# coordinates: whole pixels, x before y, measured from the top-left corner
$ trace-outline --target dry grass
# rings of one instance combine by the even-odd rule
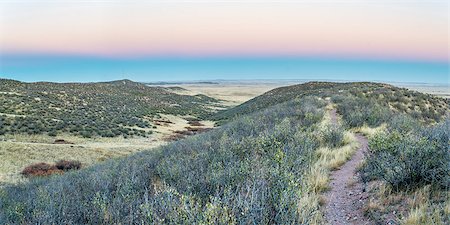
[[[361,133],[367,137],[369,137],[369,138],[380,132],[382,132],[386,129],[387,125],[385,124],[383,124],[377,127],[373,128],[372,128],[366,125],[365,125],[361,127],[353,128],[352,131],[356,133]]]
[[[157,124],[155,132],[152,136],[156,141],[166,143],[171,141],[175,141],[186,137],[186,135],[192,135],[211,129],[215,126],[215,122],[207,120],[197,121],[192,126],[192,117],[188,116],[182,116],[184,117],[174,115],[160,114],[161,118],[158,120],[165,121],[170,121],[165,123]],[[201,127],[198,126],[201,125]]]
[[[396,86],[402,87],[417,91],[424,93],[433,94],[433,95],[445,98],[450,98],[450,92],[448,88],[448,85],[432,85],[412,84],[408,84],[404,83],[406,84],[396,84]]]
[[[15,183],[25,181],[25,179],[19,173],[27,166],[31,164],[43,162],[48,163],[54,163],[60,160],[75,160],[79,161],[85,165],[91,165],[94,163],[111,158],[121,156],[130,152],[128,151],[120,151],[78,146],[71,147],[70,145],[57,145],[36,143],[0,142],[0,155],[2,163],[0,165],[0,183]]]
[[[444,212],[446,215],[450,215],[450,194],[447,195],[447,200],[446,200],[444,208]]]
[[[80,161],[85,167],[108,159],[124,156],[136,152],[156,147],[167,143],[166,138],[173,134],[178,130],[187,130],[186,127],[189,127],[189,121],[183,117],[163,114],[160,119],[172,122],[170,124],[158,126],[155,132],[148,138],[140,137],[124,138],[120,136],[111,138],[96,137],[92,138],[84,138],[67,134],[61,134],[56,137],[52,137],[47,135],[25,135],[21,134],[13,135],[9,134],[0,136],[0,156],[1,160],[0,169],[0,185],[3,183],[14,183],[27,181],[20,173],[26,166],[36,163],[42,162],[51,164],[61,160],[73,160]],[[209,128],[214,127],[214,122],[210,121],[198,121],[203,124],[202,128]],[[56,139],[62,139],[73,144],[53,144]]]
[[[312,192],[316,193],[320,193],[327,190],[328,189],[329,175],[329,170],[321,165],[320,163],[317,163],[312,166],[306,179],[306,182]]]
[[[320,207],[323,203],[323,200],[320,194],[312,192],[307,192],[309,193],[305,193],[299,201],[298,213],[300,218],[309,218],[309,220],[302,221],[302,224],[324,224],[324,216],[322,212],[320,211]]]
[[[305,177],[305,182],[304,186],[306,187],[305,195],[302,199],[302,203],[299,209],[301,213],[300,214],[305,216],[309,215],[314,221],[307,221],[307,224],[324,224],[324,218],[323,214],[320,210],[320,205],[323,205],[323,198],[321,194],[329,188],[330,172],[345,163],[353,154],[359,146],[357,141],[353,134],[347,132],[345,136],[345,145],[341,147],[333,149],[325,148],[321,148],[317,149],[316,153],[318,157],[316,161],[308,172]]]
[[[347,131],[344,134],[344,145],[341,147],[330,149],[332,148],[323,147],[316,150],[317,161],[312,166],[305,176],[305,182],[303,186],[306,188],[304,196],[302,197],[301,204],[298,210],[300,214],[306,218],[314,218],[309,221],[305,221],[305,224],[324,224],[325,222],[323,213],[320,209],[320,206],[324,204],[324,199],[322,195],[323,192],[329,189],[330,173],[333,170],[338,168],[351,158],[355,151],[359,148],[359,144],[354,134]],[[323,129],[331,123],[331,119],[329,113],[325,113],[323,120],[320,125]],[[334,106],[327,106],[327,110],[331,110]]]
[[[410,213],[408,217],[404,220],[403,219],[402,224],[409,225],[417,225],[428,224],[427,222],[426,224],[424,219],[426,216],[426,210],[427,206],[423,206],[423,207],[413,209]]]
[[[324,129],[331,124],[331,118],[329,113],[325,113],[322,120],[319,125],[319,127],[320,129]]]
[[[159,118],[159,120],[170,121],[170,123],[166,123],[159,125],[156,126],[156,128],[155,133],[151,135],[155,140],[160,141],[170,140],[172,135],[173,136],[175,132],[186,131],[188,130],[187,127],[191,127],[190,123],[191,121],[187,119],[191,117],[187,116],[184,116],[184,117],[173,115],[164,114],[160,114],[161,118]],[[205,120],[203,121],[197,121],[197,123],[202,124],[202,128],[212,128],[216,125],[214,121],[209,121]]]
[[[370,195],[368,202],[364,209],[365,213],[374,221],[380,223],[384,223],[390,220],[394,221],[398,221],[398,215],[401,215],[405,209],[400,206],[403,201],[404,195],[400,193],[393,193],[391,187],[384,183],[378,182],[372,182],[368,187]]]
[[[450,218],[450,214],[448,209],[450,204],[450,196],[448,192],[446,194],[447,197],[443,205],[435,204],[429,200],[433,199],[432,193],[437,190],[432,191],[430,186],[426,186],[417,190],[416,190],[408,200],[408,205],[410,209],[408,214],[401,222],[406,225],[417,225],[424,224],[437,225],[444,224],[449,221],[444,222],[441,216],[442,215]]]
[[[27,138],[27,134],[2,137],[7,141],[0,141],[0,156],[1,160],[0,169],[0,183],[14,183],[26,181],[20,173],[25,167],[31,164],[43,162],[46,163],[54,163],[60,160],[74,160],[79,161],[84,165],[88,166],[98,162],[112,158],[124,156],[128,154],[150,148],[161,143],[153,142],[147,138],[138,138],[126,139],[117,137],[115,138],[103,138],[85,139],[78,137],[68,135],[64,135],[56,137],[51,137],[44,135],[32,135]],[[62,139],[70,141],[75,144],[52,144],[55,139]]]
[[[421,224],[439,225],[448,223],[450,221],[444,221],[443,218],[450,216],[450,197],[449,192],[435,189],[428,185],[413,191],[407,191],[393,192],[389,186],[381,182],[374,182],[370,184],[369,191],[371,196],[365,208],[365,212],[375,221],[379,223],[383,223],[390,220],[396,221],[401,224],[410,225],[423,225]]]
[[[331,117],[329,111],[333,110],[335,107],[335,105],[330,103],[324,108],[328,111],[327,112],[326,114],[325,112],[322,120],[319,125],[320,128],[323,129],[324,129],[331,124]],[[337,116],[338,124],[341,120],[341,119],[338,114]],[[328,100],[329,102],[329,99],[325,99]]]
[[[177,86],[183,88],[187,90],[174,90],[174,92],[178,94],[191,95],[202,94],[218,99],[222,100],[222,104],[225,106],[234,106],[242,103],[247,101],[272,89],[286,85],[286,83],[275,83],[271,84],[257,83],[231,83],[229,84],[223,83],[219,84],[191,84],[169,85],[162,85],[166,87],[170,87]]]
[[[318,158],[317,162],[321,168],[322,167],[326,168],[330,170],[334,170],[338,168],[351,158],[353,154],[359,146],[359,144],[355,137],[353,133],[346,131],[344,134],[344,146],[332,149],[326,147],[320,148],[316,151]]]
[[[307,177],[308,182],[308,186],[312,188],[313,191],[319,193],[323,191],[328,189],[329,172],[338,168],[351,158],[354,153],[359,146],[359,144],[354,134],[346,130],[344,134],[343,146],[336,148],[321,147],[316,150],[317,160],[311,168]],[[329,125],[331,121],[329,113],[325,113],[323,120],[321,123],[321,127],[324,128]],[[326,108],[330,110],[334,107],[329,105]]]
[[[325,109],[330,110],[331,110],[336,108],[336,104],[331,103],[329,104],[325,107]],[[324,99],[327,101],[331,101],[331,98],[328,97]]]

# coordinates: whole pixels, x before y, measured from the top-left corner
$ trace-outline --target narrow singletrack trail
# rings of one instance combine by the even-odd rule
[[[325,193],[325,199],[326,203],[325,208],[325,217],[328,224],[337,225],[355,224],[360,225],[371,224],[369,220],[364,217],[363,208],[368,196],[364,189],[364,184],[358,178],[356,169],[364,157],[364,152],[366,152],[368,148],[368,139],[360,134],[356,134],[356,138],[360,144],[360,148],[356,151],[350,160],[348,161],[338,169],[332,172],[331,176],[330,189],[329,191]],[[333,124],[337,124],[337,116],[336,111],[334,108],[330,113],[331,120]]]

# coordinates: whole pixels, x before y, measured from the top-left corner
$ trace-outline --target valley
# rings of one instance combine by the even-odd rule
[[[201,119],[214,112],[213,107],[223,107],[214,99],[201,94],[189,95],[182,95],[174,94],[166,89],[148,87],[142,84],[126,80],[98,83],[76,83],[62,84],[41,82],[37,83],[25,83],[17,81],[0,79],[0,128],[0,153],[3,161],[0,167],[0,184],[21,182],[25,180],[20,173],[23,168],[34,163],[50,163],[60,160],[74,160],[79,161],[86,167],[102,161],[123,156],[165,144],[169,142],[198,132],[188,130],[212,129],[215,122]],[[63,144],[55,144],[55,140],[63,140]],[[198,125],[191,125],[194,121],[198,121]]]
[[[80,224],[197,224],[385,224],[446,224],[450,213],[449,188],[449,99],[381,83],[361,82],[336,83],[332,82],[309,82],[286,86],[275,83],[252,84],[244,83],[220,84],[214,83],[146,85],[126,80],[110,82],[82,84],[26,83],[9,80],[0,80],[2,108],[1,113],[0,155],[2,160],[0,171],[0,222],[7,224]],[[37,177],[24,176],[23,169],[34,164],[33,169]],[[68,170],[76,162],[81,162],[82,169]]]

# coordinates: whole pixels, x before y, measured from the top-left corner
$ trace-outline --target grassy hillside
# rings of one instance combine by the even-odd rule
[[[364,211],[376,224],[382,224],[391,218],[395,223],[410,224],[447,224],[450,211],[449,187],[450,173],[448,165],[450,161],[448,103],[442,99],[382,84],[366,83],[349,83],[339,84],[314,82],[274,90],[230,110],[219,113],[217,117],[229,122],[214,130],[166,145],[154,150],[134,154],[128,157],[109,161],[82,170],[48,178],[33,179],[24,184],[10,185],[0,189],[0,223],[11,224],[228,224],[324,224],[322,193],[328,188],[330,171],[337,168],[350,158],[357,147],[351,132],[360,131],[369,136],[369,150],[365,163],[361,165],[361,176],[368,188],[370,198]],[[332,125],[326,111],[332,108],[338,109],[339,121]]]
[[[387,84],[363,82],[349,83],[312,82],[302,84],[277,88],[255,98],[239,106],[223,111],[212,116],[213,120],[225,121],[238,116],[250,113],[275,105],[279,103],[304,96],[334,97],[336,99],[340,97],[350,97],[362,104],[376,104],[383,108],[391,111],[394,113],[406,113],[419,120],[427,122],[439,122],[446,114],[449,110],[449,100],[418,92],[392,86]]]
[[[126,137],[136,135],[145,136],[149,133],[148,129],[138,129],[152,127],[151,119],[159,113],[181,115],[190,115],[196,117],[204,117],[210,113],[208,107],[217,102],[215,99],[202,95],[191,96],[179,95],[165,89],[156,87],[149,87],[143,84],[126,80],[98,83],[50,83],[46,82],[26,83],[12,80],[0,79],[0,135],[20,133],[31,134],[47,134],[54,137],[59,133],[70,133],[86,137],[98,136],[111,137],[122,135]]]
[[[289,102],[237,120],[213,131],[167,145],[157,150],[139,153],[124,159],[112,161],[80,171],[46,179],[35,179],[24,185],[7,187],[0,191],[0,223],[32,223],[59,224],[74,223],[109,224],[113,223],[132,224],[151,224],[170,223],[174,224],[213,223],[225,224],[230,223],[277,223],[286,224],[308,222],[314,215],[314,211],[304,211],[301,199],[307,193],[303,178],[314,158],[314,151],[319,145],[329,145],[319,139],[319,123],[322,119],[325,102],[313,99]]]

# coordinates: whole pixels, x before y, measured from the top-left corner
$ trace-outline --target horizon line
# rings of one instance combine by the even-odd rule
[[[88,83],[101,83],[119,81],[125,80],[129,80],[133,82],[157,86],[159,83],[165,83],[167,84],[159,84],[159,85],[183,84],[184,83],[194,84],[204,82],[236,82],[243,81],[247,82],[256,81],[270,81],[293,82],[299,81],[308,82],[312,82],[316,81],[321,82],[333,82],[337,83],[346,82],[366,82],[375,83],[398,84],[420,84],[437,85],[450,86],[450,83],[421,82],[399,81],[377,80],[373,80],[337,79],[281,79],[273,79],[269,78],[263,79],[212,79],[190,80],[167,80],[149,81],[145,81],[135,80],[128,78],[108,80],[82,81],[64,82],[52,81],[48,80],[32,81],[25,81],[17,79],[5,78],[0,75],[0,79],[18,81],[24,83],[48,83],[65,84]]]

